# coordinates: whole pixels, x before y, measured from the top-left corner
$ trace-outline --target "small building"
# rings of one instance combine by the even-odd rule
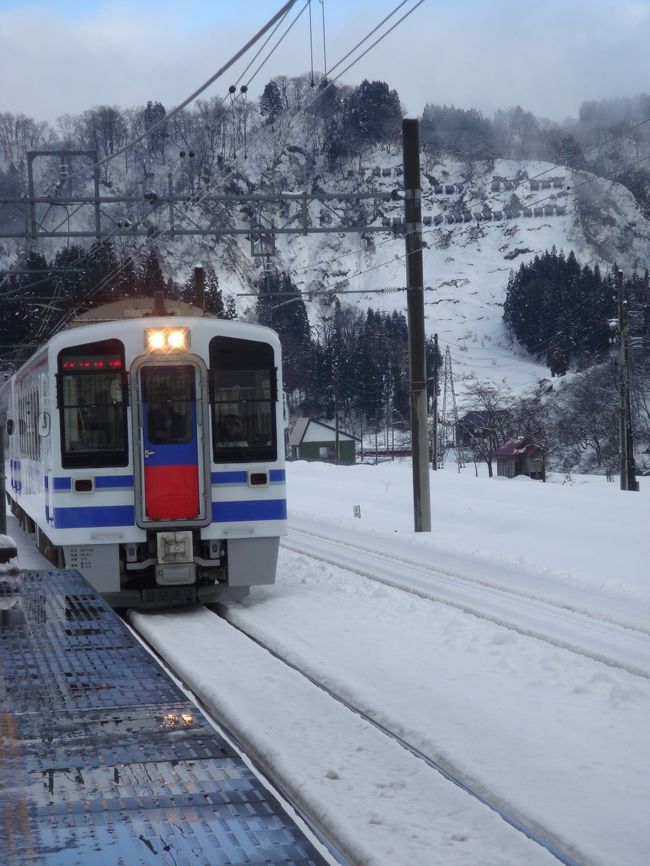
[[[336,462],[336,428],[330,424],[319,420],[307,418],[298,418],[289,429],[287,457],[293,460],[303,460]],[[339,427],[339,464],[354,464],[356,460],[356,437],[343,431]]]
[[[497,476],[511,478],[520,475],[524,475],[536,480],[545,481],[545,461],[543,449],[530,439],[524,438],[508,440],[502,447],[497,450],[495,455],[497,464]]]
[[[486,441],[496,434],[495,426],[502,427],[506,422],[508,414],[506,410],[495,409],[490,411],[482,410],[470,411],[457,421],[455,435],[457,447],[470,447],[478,442]]]

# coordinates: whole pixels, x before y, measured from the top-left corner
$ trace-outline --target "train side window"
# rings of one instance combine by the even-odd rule
[[[59,376],[58,399],[61,418],[61,454],[63,467],[78,467],[123,466],[128,464],[126,401],[126,389],[124,379],[124,348],[119,340],[109,340],[67,348],[59,353]]]
[[[224,337],[216,337],[210,342],[211,404],[213,454],[215,462],[270,462],[277,459],[276,403],[277,399],[277,375],[273,347],[267,343]]]

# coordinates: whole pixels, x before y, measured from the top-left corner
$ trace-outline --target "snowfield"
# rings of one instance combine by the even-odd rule
[[[288,464],[291,531],[281,552],[277,585],[254,589],[246,603],[227,607],[227,620],[256,639],[256,643],[208,610],[131,616],[133,622],[256,760],[269,769],[285,794],[300,804],[355,864],[481,866],[559,861],[429,765],[429,761],[544,839],[564,862],[586,866],[646,866],[650,850],[650,780],[650,591],[647,578],[646,532],[650,521],[650,496],[642,478],[640,493],[624,493],[603,478],[576,476],[570,483],[556,475],[549,483],[476,477],[472,466],[459,474],[454,465],[431,475],[432,533],[413,533],[411,467],[407,462],[353,467],[300,463]],[[440,571],[474,593],[473,612],[414,594],[406,574],[413,565]],[[632,673],[604,653],[598,660],[579,650],[590,638],[589,620],[611,637],[635,636],[642,670]],[[512,618],[523,598],[538,617],[535,638],[482,612],[483,597],[490,588],[512,598]],[[377,582],[368,571],[367,551],[384,554],[402,588]],[[331,539],[330,554],[316,558],[298,550],[304,532]],[[575,615],[571,650],[555,639],[556,618]],[[338,704],[325,689],[353,705],[380,726]],[[347,544],[347,565],[335,565],[340,542]],[[384,735],[382,728],[407,741],[415,754]],[[361,518],[353,518],[353,505],[361,506]]]

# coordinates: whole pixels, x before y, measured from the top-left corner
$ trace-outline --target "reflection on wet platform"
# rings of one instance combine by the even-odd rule
[[[115,614],[76,572],[38,571],[0,577],[0,822],[2,826],[3,866],[108,866],[114,864],[170,866],[215,866],[219,864],[324,864],[323,859],[232,749],[181,692]]]

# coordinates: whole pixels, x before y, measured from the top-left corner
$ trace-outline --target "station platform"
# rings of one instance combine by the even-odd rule
[[[325,866],[326,861],[285,812],[280,804],[128,630],[124,623],[77,572],[40,569],[0,574],[0,862],[5,866],[216,866],[223,864],[290,864],[294,866]]]

